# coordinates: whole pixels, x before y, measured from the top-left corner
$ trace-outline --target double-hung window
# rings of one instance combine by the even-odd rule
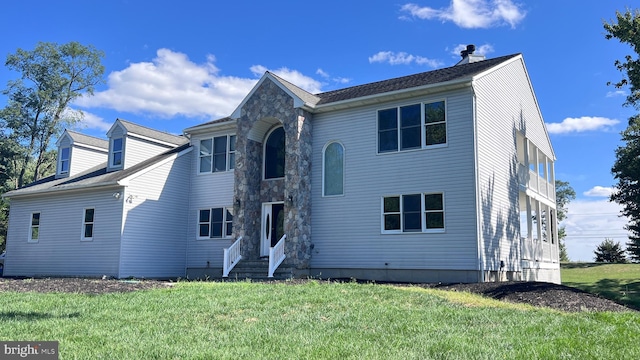
[[[232,236],[233,210],[230,208],[212,208],[210,209],[203,209],[199,210],[198,231],[198,238],[202,239],[211,238],[227,238]]]
[[[403,151],[430,147],[436,145],[446,144],[447,139],[446,130],[446,120],[445,101],[420,103],[380,110],[378,112],[378,153]]]
[[[33,212],[31,215],[31,219],[30,226],[28,242],[38,242],[39,240],[39,235],[40,221],[41,213],[39,212]]]
[[[81,240],[85,241],[89,241],[93,240],[94,226],[94,222],[95,208],[85,208],[83,215],[83,223]]]
[[[200,140],[199,163],[199,172],[203,173],[220,172],[234,169],[235,161],[235,149],[236,135],[225,135],[216,137]]]
[[[118,167],[122,166],[123,158],[123,138],[114,138],[112,141],[112,147],[110,165],[113,167]]]
[[[429,232],[440,232],[444,230],[444,205],[442,193],[419,193],[417,194],[410,194],[384,197],[382,200],[382,233],[388,233]]]
[[[70,158],[70,149],[69,147],[65,147],[60,149],[59,162],[59,173],[62,174],[66,174],[69,172]]]

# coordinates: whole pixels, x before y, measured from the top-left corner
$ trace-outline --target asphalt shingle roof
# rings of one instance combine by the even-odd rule
[[[160,131],[139,125],[122,119],[118,119],[121,124],[126,128],[127,132],[129,132],[158,140],[176,145],[181,145],[189,141],[188,139],[180,135],[175,135],[165,132]]]
[[[79,144],[83,144],[88,145],[106,150],[108,150],[109,142],[106,140],[91,136],[86,135],[81,133],[70,130],[66,130],[67,134],[73,139],[74,143]]]

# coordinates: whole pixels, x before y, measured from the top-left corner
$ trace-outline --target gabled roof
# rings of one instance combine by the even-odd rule
[[[109,144],[107,140],[102,139],[95,137],[83,134],[70,130],[65,130],[66,134],[71,138],[74,144],[80,144],[98,148],[103,149],[108,151]]]
[[[86,188],[123,185],[122,181],[159,163],[175,154],[179,154],[191,149],[188,143],[162,153],[126,169],[118,171],[107,172],[107,164],[106,162],[71,177],[56,179],[54,175],[39,180],[16,190],[10,191],[2,195],[4,197],[12,197],[61,191],[76,190]]]
[[[179,135],[175,135],[165,132],[160,131],[150,128],[143,126],[118,118],[114,124],[114,125],[119,124],[125,129],[128,134],[137,135],[167,143],[175,145],[181,145],[189,141],[184,137]]]
[[[451,67],[390,79],[361,85],[317,94],[315,96],[320,99],[315,105],[323,105],[341,101],[349,100],[392,92],[407,89],[466,79],[470,80],[475,76],[503,62],[520,55],[520,54],[509,55],[472,63],[457,65]]]

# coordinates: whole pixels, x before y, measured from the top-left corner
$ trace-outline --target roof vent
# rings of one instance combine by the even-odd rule
[[[466,49],[462,51],[461,52],[461,56],[463,59],[467,57],[469,55],[473,54],[476,48],[475,49],[475,45],[471,44],[469,45],[467,45]]]

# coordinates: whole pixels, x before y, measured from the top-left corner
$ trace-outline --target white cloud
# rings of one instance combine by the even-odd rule
[[[476,46],[476,51],[475,49],[474,54],[483,55],[487,55],[494,52],[495,51],[492,45],[488,44],[482,44],[484,45]],[[460,56],[461,51],[466,50],[467,45],[465,44],[458,44],[452,49],[451,53],[456,56]]]
[[[261,76],[265,71],[269,71],[299,87],[311,93],[318,93],[322,91],[321,88],[322,84],[318,81],[301,73],[298,71],[289,69],[285,67],[278,69],[272,70],[265,67],[261,65],[254,65],[249,69],[257,76]]]
[[[317,74],[323,77],[324,78],[329,78],[329,74],[325,72],[325,71],[320,68],[319,67],[316,71],[316,75]]]
[[[569,257],[573,261],[593,261],[594,257],[593,252],[600,243],[606,238],[611,238],[615,242],[620,242],[622,247],[626,247],[625,243],[628,242],[628,237],[627,232],[624,228],[628,222],[627,218],[618,216],[622,207],[616,203],[611,202],[604,200],[574,200],[568,204],[567,218],[560,225],[565,227],[567,235],[565,239],[565,243]]]
[[[617,90],[615,91],[611,91],[607,92],[606,96],[607,98],[621,96],[625,96],[627,95],[625,91],[621,90]]]
[[[215,57],[210,55],[204,64],[193,63],[185,54],[165,49],[158,49],[156,58],[149,62],[132,63],[123,70],[110,73],[107,80],[108,90],[94,93],[94,96],[80,98],[73,104],[85,108],[101,107],[135,113],[148,113],[162,117],[180,115],[188,117],[216,117],[229,115],[255,84],[257,80],[219,75],[219,69],[214,65]]]
[[[580,132],[600,130],[611,130],[611,126],[618,124],[619,120],[600,117],[592,117],[584,116],[586,117],[574,118],[566,118],[560,123],[546,123],[548,132],[552,134],[560,134],[576,132]]]
[[[398,53],[390,51],[381,51],[368,58],[370,63],[388,63],[392,65],[407,65],[413,63],[420,65],[426,65],[433,68],[436,68],[442,65],[442,61],[435,60],[420,56],[412,55],[405,52],[400,52]]]
[[[352,79],[351,78],[339,77],[331,77],[330,74],[323,70],[323,69],[320,68],[316,70],[316,74],[319,75],[324,78],[327,79],[331,78],[331,81],[338,84],[345,84],[350,83]]]
[[[421,7],[415,4],[411,3],[406,4],[401,7],[401,11],[407,13],[416,18],[429,20],[434,19],[438,19],[444,22],[451,21],[460,27],[465,28],[486,28],[508,24],[513,28],[525,18],[526,12],[522,9],[520,5],[514,3],[510,0],[452,0],[450,6],[446,8],[437,9],[428,7]]]
[[[612,187],[594,186],[594,187],[584,192],[583,195],[593,197],[608,197],[616,190]]]
[[[108,131],[111,127],[113,123],[105,122],[103,118],[89,112],[83,111],[84,117],[78,125],[80,128],[89,129],[96,129],[104,131]]]

